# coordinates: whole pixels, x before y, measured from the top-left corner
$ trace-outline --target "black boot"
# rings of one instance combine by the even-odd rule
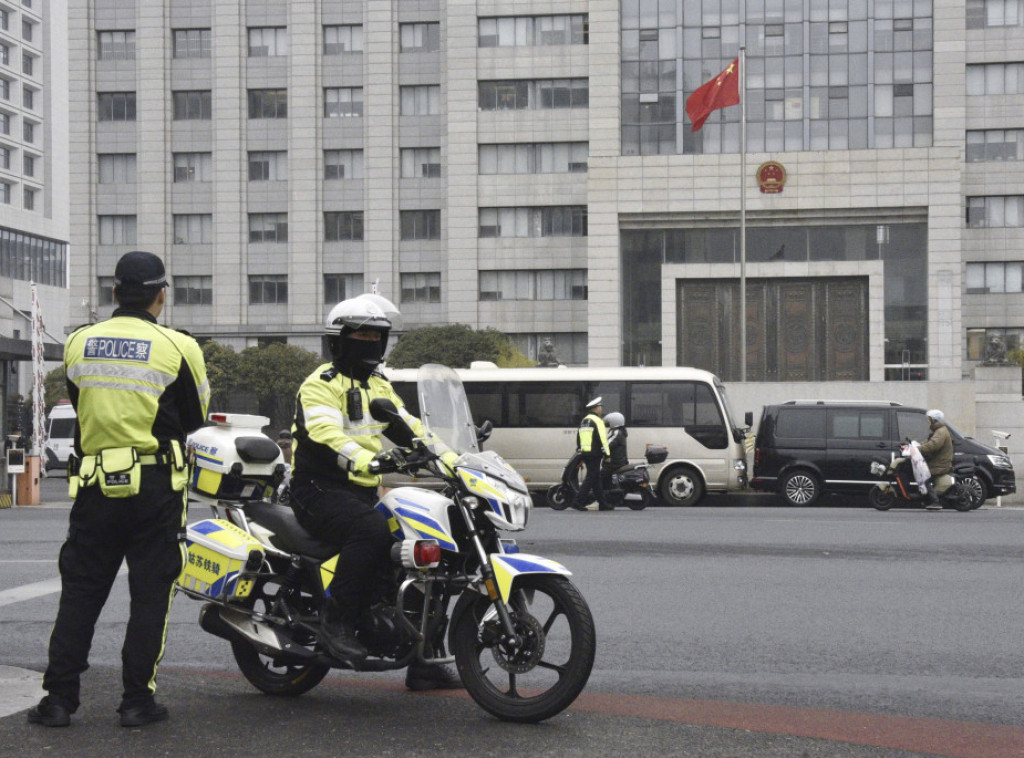
[[[931,510],[942,510],[942,506],[940,502],[933,483],[929,480],[926,484],[927,491],[925,499],[925,508]]]
[[[346,619],[342,610],[334,600],[328,600],[325,604],[321,628],[320,641],[324,649],[334,658],[352,665],[358,665],[367,657],[368,651],[356,638],[354,623]]]
[[[39,703],[27,712],[27,722],[50,727],[69,727],[71,710],[63,704],[52,699],[48,695],[43,697]]]
[[[448,666],[437,664],[413,663],[408,667],[405,684],[407,688],[413,691],[425,691],[437,689],[459,689],[464,687],[458,675]]]

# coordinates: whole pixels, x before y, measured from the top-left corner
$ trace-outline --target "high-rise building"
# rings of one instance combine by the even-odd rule
[[[111,276],[118,255],[137,247],[163,255],[173,280],[166,316],[172,324],[238,347],[280,339],[318,350],[322,318],[334,301],[374,287],[401,307],[407,327],[448,322],[501,329],[532,357],[549,336],[561,361],[572,364],[697,365],[737,380],[744,339],[748,380],[960,379],[998,337],[1014,350],[1024,341],[1024,193],[1024,21],[1021,0],[555,0],[527,4],[493,0],[260,0],[228,4],[201,0],[74,0],[70,3],[72,144],[72,314],[109,314]],[[745,106],[716,111],[696,133],[685,115],[685,98],[737,58],[745,50]],[[746,151],[740,151],[741,114],[746,112]]]
[[[31,283],[36,284],[44,328],[44,356],[50,361],[59,360],[68,314],[67,268],[69,219],[68,196],[67,6],[65,0],[0,0],[0,391],[3,401],[0,411],[0,434],[7,435],[28,422],[23,403],[32,389],[31,350]]]

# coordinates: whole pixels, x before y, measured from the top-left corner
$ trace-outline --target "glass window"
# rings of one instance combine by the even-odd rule
[[[212,153],[205,152],[192,152],[188,153],[173,153],[174,182],[210,182],[212,178]]]
[[[249,242],[254,243],[264,242],[275,243],[283,243],[288,241],[288,220],[287,213],[249,213]]]
[[[173,218],[174,234],[174,245],[211,244],[213,237],[212,214],[175,214]]]
[[[897,411],[896,415],[898,435],[898,439],[903,440],[907,439],[918,440],[922,440],[927,439],[929,432],[929,424],[924,413],[919,412],[901,411]]]
[[[324,30],[324,55],[336,55],[345,52],[358,52],[363,50],[363,25],[325,25]]]
[[[288,107],[287,89],[250,89],[248,93],[248,118],[253,119],[278,119],[287,117]]]
[[[98,217],[99,227],[99,244],[104,245],[120,244],[127,245],[135,245],[137,240],[136,227],[136,215],[103,215]]]
[[[287,55],[287,31],[285,27],[249,27],[248,32],[248,57],[274,57]]]
[[[329,118],[338,117],[361,117],[363,113],[363,87],[342,87],[340,88],[325,88],[324,93],[324,115]]]
[[[135,60],[135,30],[113,30],[111,31],[97,31],[97,55],[99,60]]]
[[[441,155],[439,146],[433,148],[406,148],[401,150],[401,177],[406,178],[441,178]]]
[[[212,276],[173,276],[173,290],[174,304],[178,306],[212,305]]]
[[[196,28],[194,29],[172,29],[173,49],[173,57],[177,59],[200,58],[211,58],[211,30],[206,28]]]
[[[136,121],[136,92],[102,92],[97,95],[98,118],[100,122],[121,121]]]
[[[324,274],[324,303],[333,305],[343,300],[356,296],[364,290],[363,274]]]
[[[355,179],[364,179],[364,151],[360,149],[351,149],[347,150],[324,150],[324,180]]]
[[[250,151],[248,155],[248,181],[286,181],[288,177],[287,151]]]
[[[401,300],[402,304],[417,303],[441,303],[441,276],[439,272],[430,272],[428,273],[404,273],[400,274]]]
[[[325,241],[355,241],[363,239],[363,211],[333,211],[324,213]]]
[[[441,210],[409,210],[400,212],[401,240],[435,240],[441,238]]]
[[[266,304],[288,304],[288,284],[286,275],[249,275],[250,305]]]
[[[441,113],[441,102],[440,85],[421,85],[417,86],[400,86],[401,115],[437,115]]]
[[[203,91],[178,91],[172,92],[173,104],[173,120],[210,120],[212,116],[211,91],[205,90]]]
[[[400,48],[402,52],[432,52],[440,50],[440,24],[436,22],[427,22],[425,23],[405,23],[399,25]]]

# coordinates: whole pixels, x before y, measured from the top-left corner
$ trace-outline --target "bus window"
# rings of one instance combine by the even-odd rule
[[[416,392],[417,386],[415,382],[402,382],[393,382],[393,387],[403,402],[407,411],[415,417],[419,418],[418,398]]]
[[[605,415],[611,412],[620,412],[625,413],[625,383],[620,381],[603,381],[594,383],[588,381],[582,385],[584,390],[575,421],[576,424],[584,414],[585,404],[596,397],[601,397],[603,410]]]
[[[475,425],[479,426],[486,420],[490,420],[495,427],[499,427],[504,424],[502,407],[504,392],[501,384],[488,382],[471,382],[464,385]]]
[[[509,400],[507,426],[512,427],[572,427],[578,423],[577,413],[579,404],[580,386],[575,382],[555,383],[530,383],[510,382],[505,389]]]
[[[693,406],[693,384],[689,382],[639,382],[631,384],[630,407],[627,422],[627,426],[644,427],[679,427],[684,425],[684,408]]]

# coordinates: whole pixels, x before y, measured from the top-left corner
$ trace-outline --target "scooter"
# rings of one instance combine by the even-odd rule
[[[649,467],[664,462],[667,458],[667,448],[659,445],[648,445],[645,454],[645,462],[628,465],[614,471],[602,470],[602,481],[605,494],[612,505],[626,505],[632,510],[641,510],[655,503],[657,496],[656,489],[650,480]],[[563,510],[567,508],[579,490],[585,471],[582,455],[578,451],[570,460],[563,471],[561,482],[549,488],[546,499],[548,506],[555,510]]]
[[[883,461],[872,461],[870,468],[872,474],[883,479],[869,491],[869,501],[876,509],[884,511],[896,506],[915,506],[923,504],[927,499],[927,495],[921,491],[915,479],[909,457],[897,457],[892,453],[891,461],[887,464]],[[975,492],[967,483],[974,474],[975,465],[966,461],[954,465],[952,485],[939,495],[939,501],[944,507],[962,511],[969,511],[975,507]]]

